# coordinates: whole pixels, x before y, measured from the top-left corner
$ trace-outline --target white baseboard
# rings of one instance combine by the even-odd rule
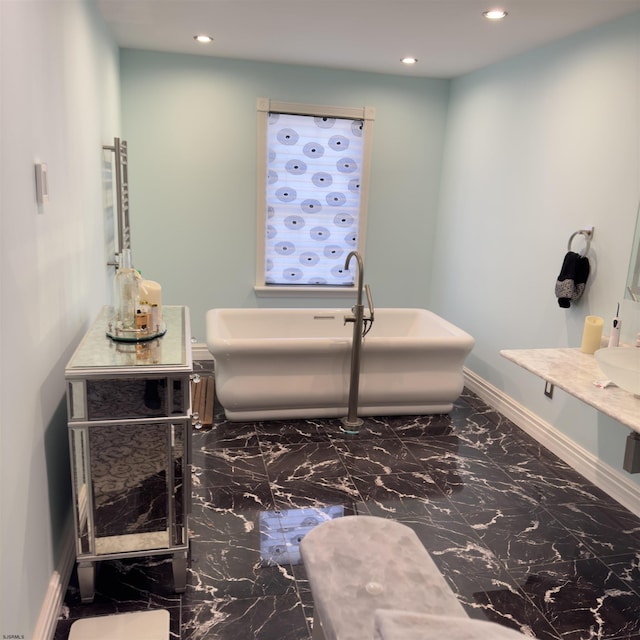
[[[581,474],[592,483],[636,515],[640,517],[640,492],[637,485],[621,472],[610,466],[566,436],[551,424],[545,421],[509,396],[473,372],[465,368],[465,386],[475,393],[490,406],[503,415]]]
[[[61,608],[75,560],[74,528],[71,516],[66,527],[62,546],[62,550],[57,567],[52,576],[43,602],[33,635],[33,640],[53,640]]]
[[[192,343],[192,356],[193,360],[213,360],[213,357],[209,351],[205,343]]]

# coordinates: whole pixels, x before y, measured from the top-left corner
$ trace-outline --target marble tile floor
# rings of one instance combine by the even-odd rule
[[[640,639],[640,521],[466,389],[448,416],[369,418],[358,436],[342,434],[337,419],[249,423],[228,423],[217,406],[214,426],[193,434],[193,506],[191,520],[191,552],[186,593],[172,593],[170,558],[160,556],[99,563],[95,603],[81,605],[74,570],[54,639],[67,640],[71,624],[78,618],[166,607],[171,615],[171,640],[310,640],[313,603],[303,565],[297,562],[295,543],[313,523],[332,513],[376,515],[397,520],[413,528],[471,617],[499,622],[542,640]],[[264,525],[279,516],[289,526],[289,541]],[[205,370],[208,363],[195,363]]]

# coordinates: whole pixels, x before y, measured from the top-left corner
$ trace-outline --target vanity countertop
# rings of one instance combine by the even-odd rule
[[[640,433],[640,399],[614,385],[599,389],[593,382],[606,380],[593,355],[583,354],[579,348],[550,348],[544,349],[500,350],[500,355],[511,361],[620,422],[635,431]]]

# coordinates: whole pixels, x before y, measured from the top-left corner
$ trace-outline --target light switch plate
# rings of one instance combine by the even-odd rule
[[[48,178],[48,171],[46,163],[35,163],[36,196],[37,204],[41,205],[49,201]]]

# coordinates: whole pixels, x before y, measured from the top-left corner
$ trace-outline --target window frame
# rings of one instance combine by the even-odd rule
[[[277,101],[266,98],[258,98],[257,103],[257,210],[256,267],[254,291],[258,297],[333,297],[352,296],[357,285],[343,286],[281,284],[275,285],[265,284],[265,239],[267,219],[267,126],[270,112],[283,113],[295,115],[364,120],[364,139],[362,165],[360,199],[360,207],[358,223],[358,240],[356,250],[364,257],[364,250],[366,243],[369,185],[372,150],[373,123],[375,119],[375,107],[340,107]]]

